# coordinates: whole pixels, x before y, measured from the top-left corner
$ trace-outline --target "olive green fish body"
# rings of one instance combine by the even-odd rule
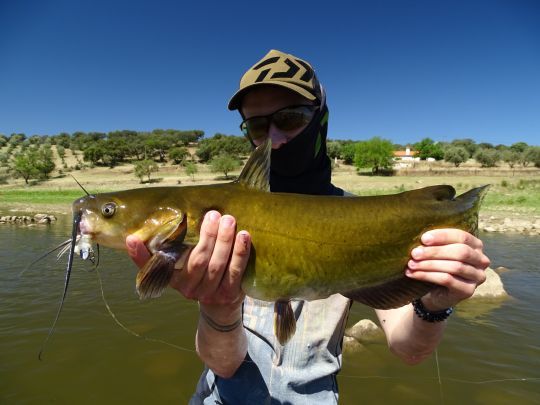
[[[177,201],[183,200],[187,217],[196,219],[188,234],[193,238],[197,238],[199,223],[203,214],[212,208],[236,217],[238,229],[247,229],[252,236],[253,254],[243,281],[243,289],[252,297],[267,300],[294,298],[314,299],[326,297],[334,293],[354,290],[402,277],[412,248],[419,244],[421,234],[430,229],[452,227],[474,232],[477,226],[478,207],[483,189],[478,189],[468,197],[454,199],[454,189],[449,186],[437,186],[388,196],[357,197],[315,196],[266,192],[248,189],[240,184],[179,188]]]

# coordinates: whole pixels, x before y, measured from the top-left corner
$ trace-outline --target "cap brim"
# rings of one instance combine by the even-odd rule
[[[318,98],[305,89],[299,86],[292,83],[284,82],[275,82],[268,82],[254,83],[247,86],[239,90],[233,95],[228,104],[228,110],[238,110],[240,107],[241,101],[245,94],[250,90],[256,87],[265,86],[278,86],[286,88],[291,90],[299,94],[312,102]]]

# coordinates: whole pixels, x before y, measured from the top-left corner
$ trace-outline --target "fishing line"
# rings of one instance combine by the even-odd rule
[[[540,382],[540,377],[528,377],[501,379],[484,380],[476,381],[464,380],[456,378],[449,377],[445,377],[443,381],[448,381],[467,384],[476,385],[496,383],[507,382]],[[351,375],[339,373],[339,377],[349,378],[356,379],[376,379],[399,380],[431,381],[437,380],[437,377],[425,377],[389,376],[385,376],[373,375],[365,376]]]
[[[159,339],[151,338],[141,335],[125,326],[115,315],[112,311],[105,297],[104,292],[103,285],[100,273],[96,266],[95,268],[101,292],[102,299],[105,305],[108,312],[113,319],[123,330],[132,335],[136,337],[144,340],[150,342],[157,343],[161,343],[181,351],[196,353],[196,351],[192,349],[188,349]]]
[[[441,404],[444,404],[443,390],[442,385],[440,370],[438,355],[438,348],[436,348],[435,351],[435,360],[437,372],[437,374],[439,389]]]

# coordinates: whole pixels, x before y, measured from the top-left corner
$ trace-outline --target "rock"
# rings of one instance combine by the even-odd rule
[[[359,342],[354,338],[349,336],[344,336],[343,341],[343,352],[346,353],[357,353],[365,350],[365,347]]]
[[[44,217],[37,221],[38,224],[48,224],[50,223],[50,219],[48,217]]]
[[[56,221],[57,221],[57,217],[53,215],[49,214],[51,215],[48,215],[48,219],[49,218],[51,222]]]
[[[483,231],[488,232],[494,232],[498,231],[494,228],[495,227],[489,226],[486,227],[485,228],[484,226]]]
[[[379,340],[383,338],[384,334],[380,328],[372,321],[368,319],[362,319],[354,325],[345,331],[345,335],[353,338],[362,343],[371,342]]]
[[[47,217],[49,215],[47,214],[39,213],[34,215],[34,219],[39,222],[42,219]]]
[[[486,280],[484,283],[477,287],[473,295],[470,299],[481,298],[492,298],[505,297],[509,295],[505,290],[501,279],[499,275],[492,268],[487,268],[485,271],[486,276]]]
[[[498,267],[494,270],[497,274],[504,273],[508,271],[509,271],[509,269],[505,267],[501,266]]]

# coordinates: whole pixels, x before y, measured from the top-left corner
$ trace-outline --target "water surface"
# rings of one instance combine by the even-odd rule
[[[186,403],[191,395],[203,367],[193,350],[198,307],[171,290],[158,300],[139,301],[134,290],[135,267],[123,253],[102,249],[100,267],[107,301],[119,320],[138,334],[172,343],[187,349],[181,350],[159,343],[142,340],[129,334],[114,322],[103,303],[96,274],[87,263],[76,259],[66,303],[55,333],[45,348],[43,361],[38,360],[37,355],[54,317],[63,288],[65,259],[58,262],[52,257],[39,263],[19,278],[18,274],[33,258],[66,239],[69,233],[69,220],[61,217],[59,223],[42,227],[0,226],[0,402],[9,404],[74,403],[87,404],[104,403]],[[540,403],[540,267],[538,257],[540,238],[518,236],[482,235],[494,267],[504,266],[510,269],[501,276],[512,299],[501,303],[477,305],[460,309],[453,315],[438,354],[441,385],[434,357],[415,367],[404,366],[390,354],[384,343],[371,343],[362,352],[343,356],[344,367],[339,378],[341,404],[400,402],[405,403]],[[350,324],[366,317],[375,318],[372,310],[355,303],[349,320]]]

